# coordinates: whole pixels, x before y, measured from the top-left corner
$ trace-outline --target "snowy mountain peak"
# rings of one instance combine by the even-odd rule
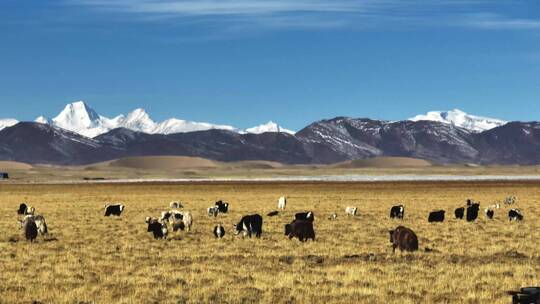
[[[89,106],[83,101],[79,101],[68,104],[60,113],[60,114],[47,123],[88,137],[94,137],[108,131],[108,128],[104,124],[102,117],[100,117],[96,111]]]
[[[295,132],[287,129],[283,128],[276,123],[272,121],[270,121],[265,124],[261,124],[261,125],[246,129],[245,131],[248,133],[259,134],[267,132],[281,132],[291,134],[295,134]]]
[[[139,132],[151,134],[164,134],[181,133],[214,129],[225,130],[238,133],[248,133],[281,132],[294,134],[293,131],[285,129],[271,121],[265,124],[245,130],[246,131],[228,125],[210,124],[212,123],[189,121],[175,118],[171,118],[161,122],[155,122],[143,108],[138,108],[125,115],[119,115],[113,118],[109,118],[101,115],[83,101],[78,101],[66,105],[62,111],[57,116],[52,119],[42,116],[37,117],[34,121],[43,124],[47,124],[77,133],[84,136],[92,138],[116,128],[124,128]],[[0,130],[18,123],[18,121],[13,119],[0,119]]]
[[[89,107],[85,102],[81,101],[76,101],[78,102],[71,103],[65,106],[64,110],[60,112],[60,114],[54,118],[52,120],[60,127],[68,129],[75,129],[71,131],[74,131],[83,128],[93,127],[98,119],[99,121],[99,116],[96,111]]]
[[[18,123],[18,121],[14,119],[0,119],[0,130],[4,129],[5,128],[10,127]]]
[[[149,118],[149,116],[145,109],[141,108],[138,108],[134,110],[127,115],[128,118],[134,119]]]
[[[138,108],[129,113],[127,116],[119,121],[122,127],[130,129],[147,133],[155,133],[156,127],[157,129],[157,124],[153,121],[145,110],[141,108]]]
[[[33,121],[35,122],[43,124],[49,124],[50,122],[48,118],[44,116],[40,116],[38,117]]]
[[[482,132],[505,124],[508,122],[498,119],[490,118],[471,115],[459,109],[455,109],[450,111],[433,111],[410,118],[411,121],[435,121],[453,125],[459,127],[466,129],[473,132]]]

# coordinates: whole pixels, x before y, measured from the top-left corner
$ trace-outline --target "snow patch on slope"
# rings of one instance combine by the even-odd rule
[[[245,131],[246,133],[259,134],[269,132],[280,132],[287,133],[293,135],[295,134],[295,132],[291,130],[286,129],[277,124],[272,121],[270,121],[265,124],[261,124],[261,125],[246,129]]]
[[[18,123],[19,122],[15,119],[0,119],[0,130],[1,130],[5,128],[10,127]]]
[[[476,116],[468,114],[458,109],[456,109],[449,111],[433,111],[410,118],[411,121],[435,121],[452,125],[466,129],[473,132],[481,132],[501,126],[507,123],[507,121],[491,118]]]

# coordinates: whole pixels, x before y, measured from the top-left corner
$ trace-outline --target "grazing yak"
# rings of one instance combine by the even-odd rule
[[[228,211],[229,203],[225,202],[224,202],[221,200],[219,200],[219,201],[215,203],[215,205],[220,213],[227,213]]]
[[[429,213],[428,222],[443,222],[445,217],[445,211],[443,210],[436,210],[438,211],[433,211]]]
[[[44,236],[48,234],[48,229],[44,216],[40,215],[35,215],[34,218],[38,231],[38,233],[42,236]]]
[[[38,233],[38,227],[36,223],[33,215],[26,215],[22,221],[20,221],[21,225],[22,229],[23,227],[25,237],[27,241],[33,242],[37,237]]]
[[[404,215],[404,207],[401,203],[401,205],[393,206],[390,211],[390,218],[394,218],[403,219]]]
[[[168,234],[168,229],[165,221],[164,221],[149,217],[146,217],[145,221],[148,225],[147,232],[152,232],[155,239],[166,239],[166,238]]]
[[[510,221],[521,221],[523,220],[523,216],[520,211],[519,209],[510,209],[508,215]]]
[[[218,206],[214,206],[207,208],[207,212],[208,216],[218,217],[217,216],[219,212],[219,210]]]
[[[347,208],[346,206],[345,213],[349,216],[356,216],[357,211],[357,207],[348,206]]]
[[[282,209],[281,210],[285,209],[286,205],[286,197],[283,196],[279,198],[278,203],[278,209]]]
[[[295,214],[295,219],[298,220],[304,220],[313,222],[314,220],[314,213],[310,211],[306,212],[302,212],[298,213]]]
[[[313,228],[313,224],[311,221],[303,220],[294,220],[289,224],[285,224],[285,235],[291,239],[295,237],[299,239],[301,242],[305,242],[308,239],[315,241],[315,233]]]
[[[511,205],[515,203],[516,201],[516,197],[514,196],[509,196],[505,198],[504,203],[504,204],[509,205]]]
[[[477,219],[479,210],[479,203],[473,203],[467,207],[466,212],[466,220],[469,222],[475,221]]]
[[[485,211],[486,217],[489,219],[493,219],[494,215],[494,210],[490,208],[486,208]]]
[[[454,210],[456,211],[454,212],[456,220],[457,219],[463,219],[465,211],[465,208],[464,207],[460,207]]]
[[[116,216],[120,216],[125,208],[126,207],[122,204],[106,204],[105,207],[105,216],[109,216],[113,215]]]
[[[32,221],[36,227],[37,231],[37,233],[43,237],[48,234],[48,229],[44,216],[40,215],[37,215],[29,214],[25,216],[23,220],[19,220],[22,229],[23,228],[25,227],[25,221],[29,222]]]
[[[276,216],[280,213],[277,211],[272,211],[268,213],[267,216],[271,217]]]
[[[178,201],[173,201],[171,202],[170,203],[170,208],[175,209],[183,208],[183,205]]]
[[[390,241],[392,244],[393,249],[393,253],[395,253],[395,249],[398,248],[402,251],[415,251],[419,249],[418,239],[415,233],[410,229],[399,225],[396,229],[389,231],[390,235]]]
[[[28,208],[26,204],[25,203],[21,203],[18,210],[17,209],[17,214],[20,215],[25,215],[28,213],[26,213]]]
[[[491,205],[486,208],[493,209],[500,209],[500,205],[499,203],[495,203]]]
[[[24,215],[34,215],[35,211],[35,208],[31,206],[28,206]]]
[[[171,225],[173,231],[184,230],[190,231],[193,222],[192,217],[190,212],[181,212],[177,210],[173,210],[169,211],[165,211],[161,213],[160,221],[168,221]]]
[[[223,226],[218,224],[218,225],[215,226],[213,231],[214,233],[215,238],[223,238],[225,234],[225,230]]]
[[[258,238],[260,238],[262,231],[263,218],[258,214],[254,214],[252,215],[247,215],[241,218],[240,222],[234,226],[235,232],[236,235],[242,232],[244,237],[247,236],[251,237],[253,233]]]
[[[189,212],[182,212],[183,217],[182,220],[183,223],[185,227],[186,231],[190,232],[193,223],[193,219],[191,213]]]
[[[517,291],[508,291],[507,293],[512,296],[512,303],[515,304],[539,304],[540,302],[540,287],[525,287],[519,289],[521,290]]]

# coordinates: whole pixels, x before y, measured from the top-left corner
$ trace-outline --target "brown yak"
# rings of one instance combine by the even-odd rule
[[[390,241],[392,244],[393,249],[393,253],[395,253],[395,249],[398,248],[402,251],[416,251],[419,247],[418,243],[418,239],[415,233],[410,229],[399,225],[396,229],[389,231],[390,235]]]

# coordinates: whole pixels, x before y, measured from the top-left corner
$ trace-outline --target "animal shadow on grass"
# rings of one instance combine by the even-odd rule
[[[54,236],[49,236],[42,239],[44,240],[42,241],[47,242],[55,242],[60,240]]]
[[[13,236],[10,236],[2,242],[17,243],[23,241],[23,239],[19,236],[15,235],[11,235]],[[39,243],[41,239],[42,241],[43,242],[53,242],[58,241],[58,238],[57,238],[53,236],[47,236],[45,237],[36,239],[34,242],[37,243]]]

